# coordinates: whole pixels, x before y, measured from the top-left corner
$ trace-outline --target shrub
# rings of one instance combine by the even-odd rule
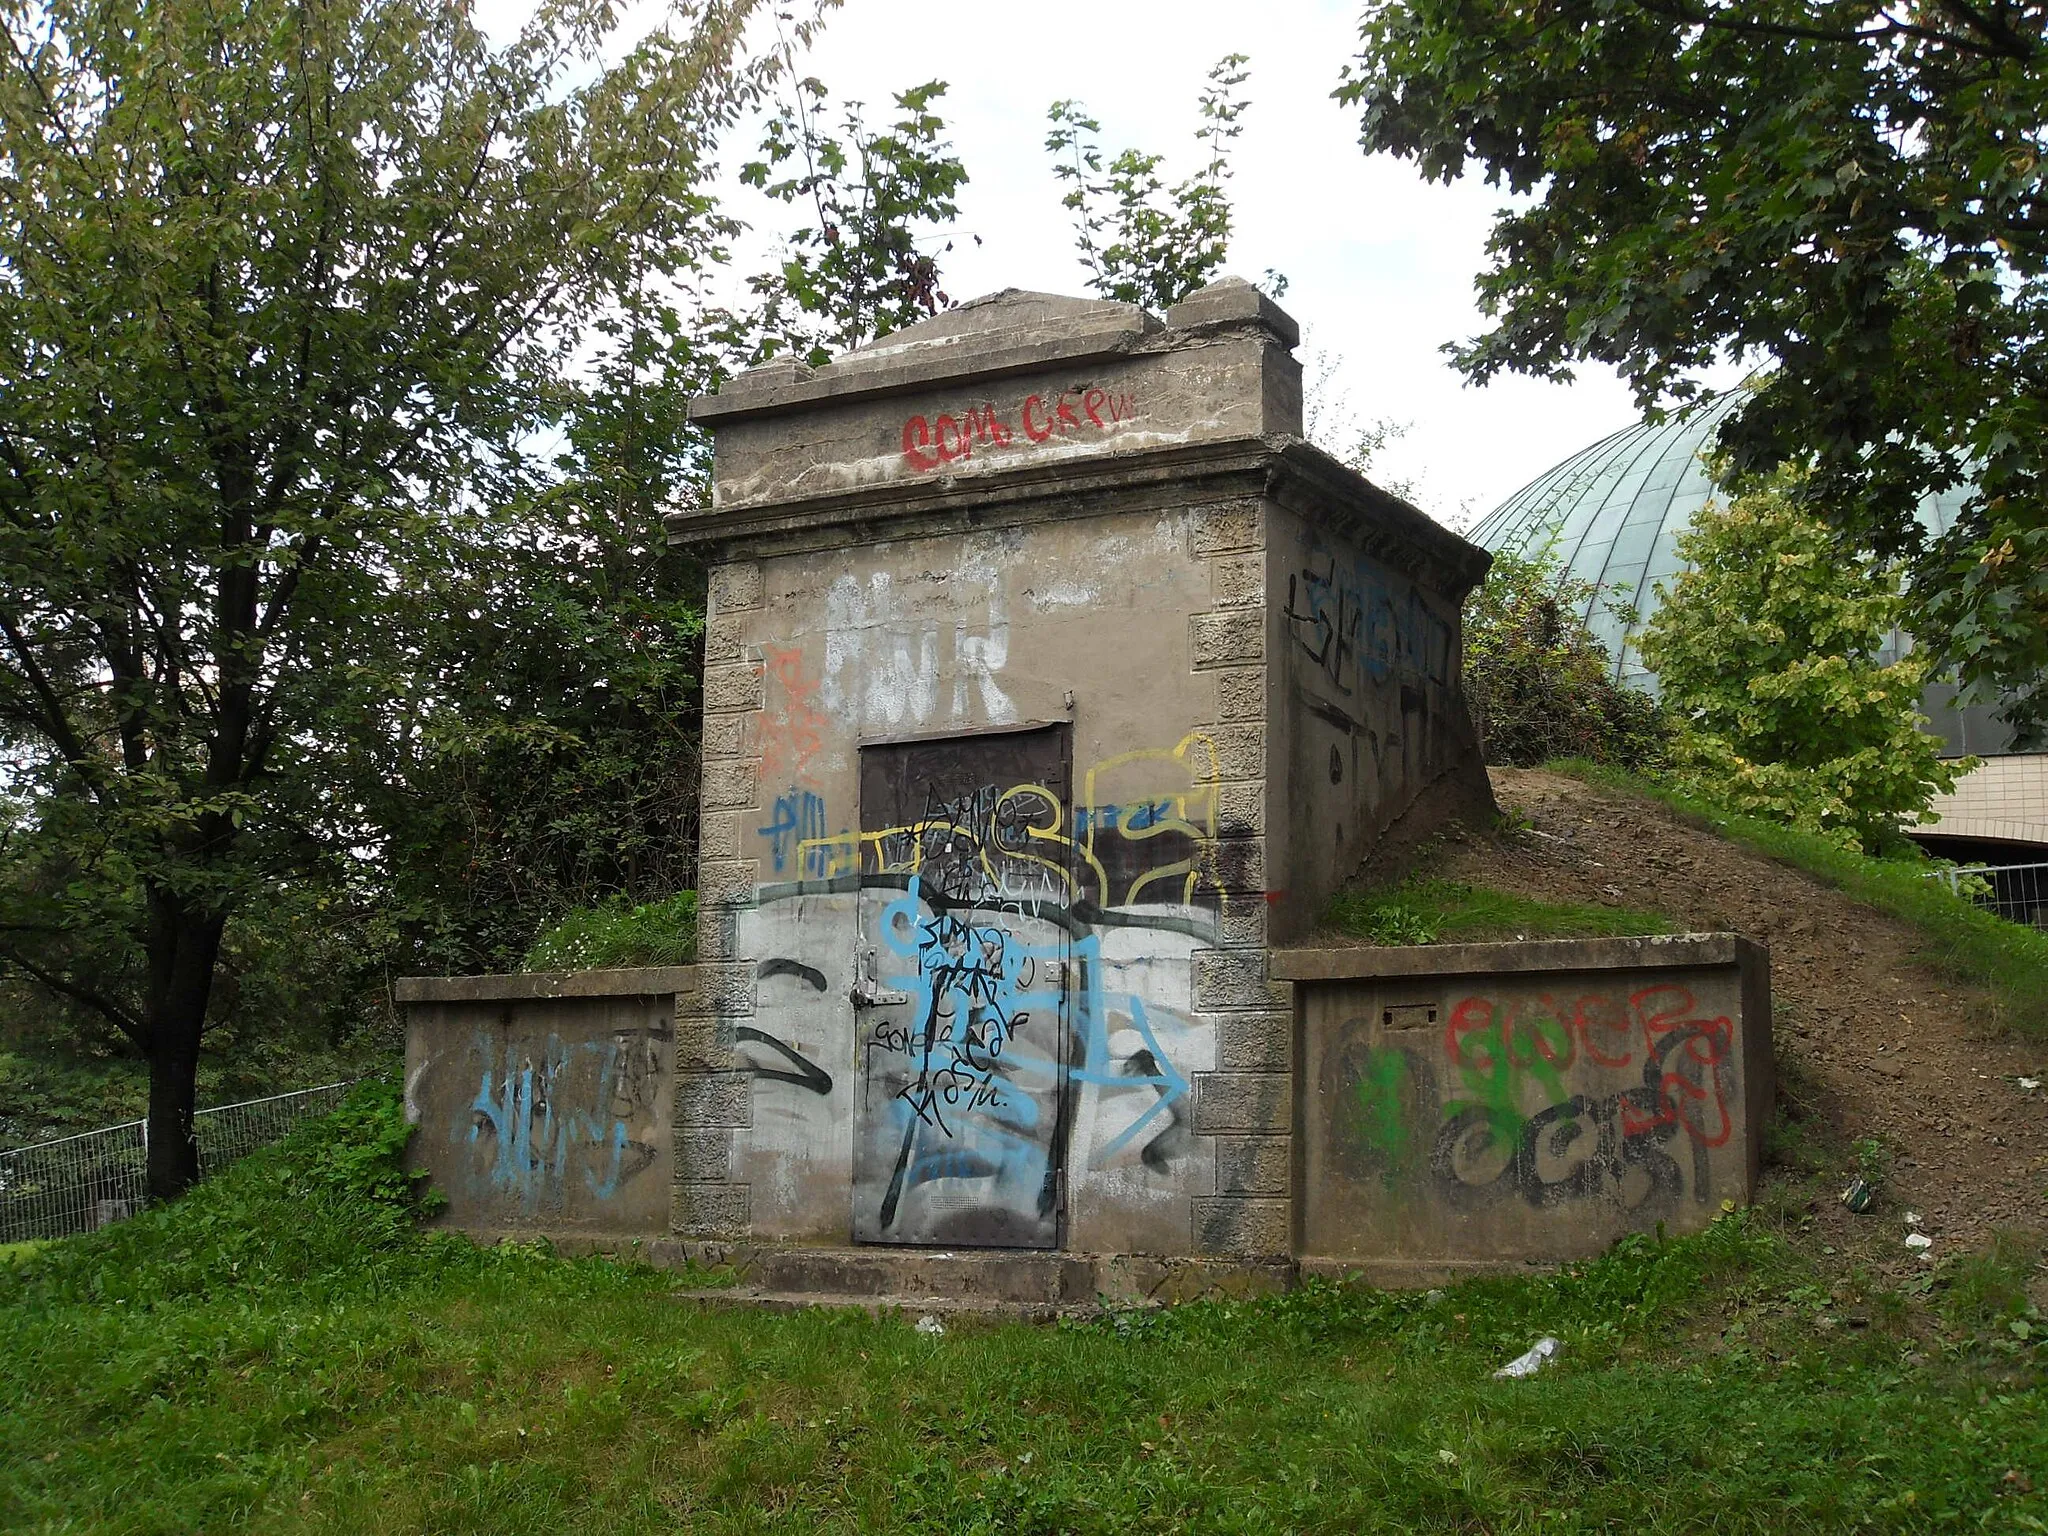
[[[1613,680],[1611,659],[1580,614],[1598,587],[1566,576],[1547,551],[1534,556],[1498,553],[1484,583],[1466,599],[1464,687],[1488,764],[1530,768],[1555,757],[1581,757],[1632,769],[1653,765],[1663,756],[1665,727],[1657,705],[1645,695]]]
[[[1695,567],[1678,577],[1642,638],[1643,657],[1658,673],[1665,701],[1678,723],[1673,756],[1679,782],[1733,809],[1874,851],[1897,843],[1903,825],[1922,820],[1936,792],[1947,792],[1972,761],[1945,762],[1918,709],[1928,670],[1918,655],[1887,662],[1883,650],[1903,615],[1899,571],[1840,547],[1833,532],[1796,505],[1797,473],[1788,469],[1725,508],[1708,504],[1677,543],[1680,554]]]
[[[232,1290],[282,1288],[325,1291],[382,1283],[433,1252],[419,1242],[415,1221],[433,1199],[421,1186],[426,1175],[406,1170],[402,1156],[411,1133],[397,1086],[375,1078],[358,1085],[334,1113],[300,1123],[282,1142],[250,1154],[183,1197],[88,1235],[43,1245],[0,1270],[0,1302],[25,1293],[47,1301],[99,1302],[145,1307]]]

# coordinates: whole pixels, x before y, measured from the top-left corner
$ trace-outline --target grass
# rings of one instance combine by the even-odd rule
[[[1573,758],[1546,764],[1547,768],[1598,785],[1621,789],[1662,803],[1758,853],[1810,873],[1858,901],[1914,925],[1925,938],[1924,959],[1955,980],[1986,987],[1992,994],[2002,1023],[2033,1039],[2048,1039],[2048,933],[2009,922],[1950,892],[1942,882],[1924,878],[1933,865],[1918,859],[1878,859],[1844,849],[1817,836],[1741,814],[1695,798],[1635,773]]]
[[[1553,1276],[1490,1279],[1424,1295],[1318,1285],[1275,1299],[1114,1315],[1055,1328],[981,1323],[923,1335],[906,1318],[700,1310],[672,1293],[695,1278],[525,1248],[482,1249],[414,1229],[395,1094],[367,1089],[337,1121],[247,1160],[185,1201],[0,1270],[0,1527],[53,1532],[1069,1531],[1478,1531],[2048,1528],[2048,1433],[2038,1315],[2023,1290],[2032,1251],[2002,1248],[1890,1290],[1850,1270],[1824,1271],[1762,1212],[1732,1213],[1690,1239],[1629,1238],[1603,1259]],[[1491,1370],[1545,1332],[1565,1341],[1560,1364],[1528,1382],[1495,1382]]]
[[[537,937],[524,958],[525,969],[539,971],[685,965],[695,960],[697,899],[695,890],[685,890],[659,901],[635,904],[622,895],[572,912]]]
[[[1379,944],[1403,945],[1469,941],[1596,937],[1669,933],[1672,925],[1658,914],[1596,904],[1542,901],[1460,882],[1412,877],[1398,886],[1379,891],[1343,893],[1333,899],[1324,916],[1328,925]]]

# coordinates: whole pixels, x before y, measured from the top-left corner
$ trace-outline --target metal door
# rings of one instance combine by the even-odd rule
[[[1070,776],[1069,731],[1057,726],[862,747],[860,761],[862,887],[854,998],[857,1022],[853,1226],[856,1241],[951,1246],[1055,1247],[1061,1214],[1071,874],[1066,824]]]

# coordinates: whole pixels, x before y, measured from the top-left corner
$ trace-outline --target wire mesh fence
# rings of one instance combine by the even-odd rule
[[[1954,891],[2014,922],[2048,929],[2048,862],[2010,865],[1985,865],[1949,868],[1931,872],[1928,878],[1943,880]]]
[[[146,1204],[147,1121],[134,1121],[0,1153],[0,1243],[50,1239],[90,1231],[132,1214]],[[218,1171],[249,1152],[282,1138],[300,1120],[335,1108],[353,1083],[345,1081],[200,1111],[193,1116],[202,1174]]]

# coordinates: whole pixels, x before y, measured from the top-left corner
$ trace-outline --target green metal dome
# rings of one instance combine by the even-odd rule
[[[1671,582],[1688,564],[1677,554],[1677,541],[1714,491],[1703,460],[1723,420],[1739,408],[1745,393],[1738,388],[1656,424],[1642,423],[1619,430],[1569,458],[1517,491],[1464,536],[1489,551],[1553,555],[1571,577],[1595,586],[1583,612],[1589,627],[1613,657],[1616,679],[1655,693],[1657,679],[1642,663],[1634,633],[1662,603],[1658,584]],[[1954,709],[1952,689],[1936,685],[1924,700],[1935,730],[1958,750],[1982,753],[2008,750],[2009,733],[1999,727],[1989,706]],[[1923,524],[1937,534],[1951,526],[1969,490],[1960,488],[1924,499],[1918,513]]]

